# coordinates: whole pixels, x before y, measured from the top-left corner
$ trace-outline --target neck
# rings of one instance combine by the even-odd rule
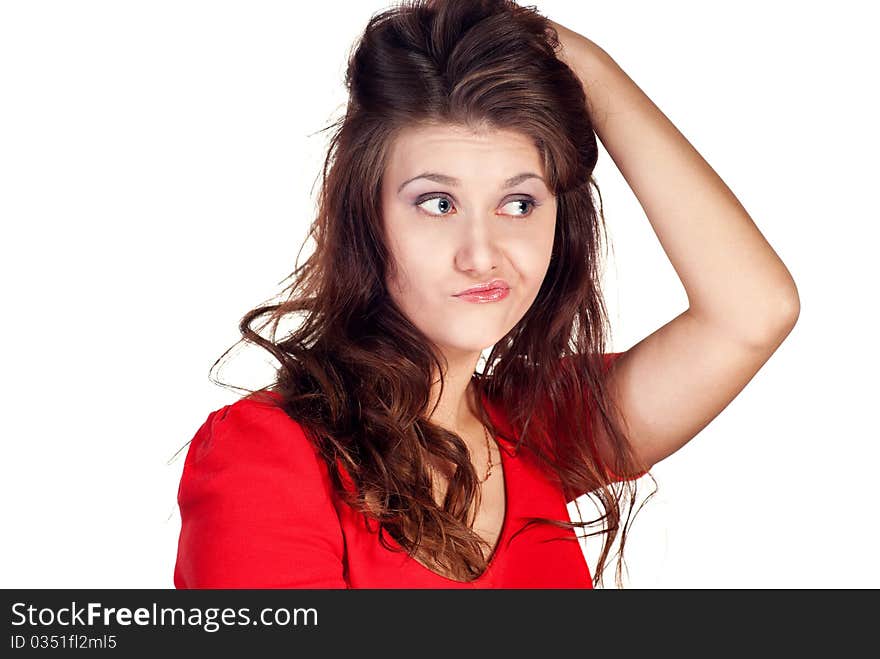
[[[429,418],[431,422],[459,435],[472,430],[479,421],[476,413],[477,405],[472,377],[479,357],[479,353],[457,361],[453,366],[452,362],[444,375],[443,391],[441,397],[439,376],[435,376],[432,386],[429,411],[437,404]]]

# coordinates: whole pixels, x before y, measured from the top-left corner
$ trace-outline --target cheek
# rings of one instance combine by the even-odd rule
[[[387,204],[383,209],[385,240],[390,252],[397,256],[400,261],[405,262],[413,259],[412,255],[424,251],[425,243],[430,241],[431,232],[417,222],[417,218],[411,211],[407,205],[400,203]]]
[[[407,286],[413,289],[419,289],[419,282],[429,282],[436,279],[441,274],[431,270],[440,268],[441,262],[432,256],[436,257],[438,253],[438,235],[429,231],[419,230],[419,227],[410,225],[405,228],[392,222],[388,226],[386,237],[389,255],[396,267],[389,268],[388,278],[396,281],[398,286]]]
[[[393,209],[386,206],[383,210],[383,222],[384,238],[389,260],[386,275],[386,285],[391,292],[400,286],[408,268],[409,254],[411,250],[407,234],[401,227],[401,221]]]
[[[386,284],[392,294],[413,302],[427,295],[432,286],[441,278],[441,274],[431,269],[439,265],[425,256],[430,253],[427,248],[411,240],[398,241],[391,255],[395,266],[390,269],[386,278]]]
[[[542,279],[549,267],[552,256],[555,239],[555,231],[556,223],[555,220],[544,227],[539,236],[536,237],[536,243],[539,247],[536,251],[538,255],[537,260]],[[555,209],[553,217],[555,218]]]
[[[552,232],[540,231],[524,236],[511,247],[511,253],[514,261],[521,272],[522,276],[530,280],[542,279],[548,268],[552,252],[554,238]]]

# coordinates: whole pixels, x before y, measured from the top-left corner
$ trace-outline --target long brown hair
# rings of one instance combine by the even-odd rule
[[[516,131],[531,138],[542,157],[547,183],[557,198],[557,219],[551,261],[537,298],[519,323],[491,349],[482,373],[474,373],[475,391],[501,406],[517,436],[516,451],[529,450],[570,498],[589,493],[606,512],[589,522],[532,518],[529,522],[584,529],[604,520],[604,529],[582,536],[605,535],[593,581],[600,586],[611,546],[621,531],[616,583],[622,588],[623,549],[630,518],[620,528],[624,501],[632,512],[637,482],[611,480],[608,474],[644,473],[617,421],[604,385],[602,358],[610,332],[600,286],[605,221],[590,192],[598,153],[581,81],[555,54],[559,39],[544,16],[507,0],[407,0],[372,17],[349,58],[345,81],[350,96],[344,117],[327,128],[335,127],[324,164],[316,217],[309,232],[315,251],[292,273],[282,301],[253,308],[240,320],[241,339],[267,349],[279,362],[275,382],[260,390],[274,389],[285,412],[305,429],[328,465],[336,493],[351,506],[379,522],[381,543],[392,550],[383,534],[390,534],[407,553],[454,580],[471,581],[486,569],[482,540],[470,527],[469,511],[479,492],[478,478],[461,437],[427,421],[432,375],[446,370],[441,351],[396,307],[385,287],[390,252],[383,240],[380,188],[391,144],[401,128],[437,124]],[[427,465],[434,460],[455,465],[443,506],[436,504]],[[602,423],[615,457],[613,464],[601,465],[589,423]],[[279,322],[291,316],[300,320],[295,329],[278,338]],[[497,436],[501,432],[481,405],[476,412]],[[258,329],[251,325],[266,316]]]

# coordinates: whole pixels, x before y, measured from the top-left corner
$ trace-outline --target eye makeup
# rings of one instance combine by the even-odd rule
[[[421,205],[428,201],[439,199],[448,200],[455,203],[453,198],[449,194],[433,193],[428,193],[417,198],[413,204],[422,213],[431,217],[441,218],[452,214],[448,213],[431,213],[422,209]],[[523,202],[528,204],[528,212],[524,214],[503,214],[518,219],[525,219],[531,216],[534,212],[541,204],[529,195],[520,195],[505,202],[504,206],[510,204],[517,202]]]

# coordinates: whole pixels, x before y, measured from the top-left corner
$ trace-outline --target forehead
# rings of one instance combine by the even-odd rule
[[[392,178],[416,174],[415,170],[430,166],[438,169],[442,167],[454,176],[460,175],[466,177],[495,171],[499,176],[513,170],[519,171],[532,170],[543,175],[542,158],[531,137],[514,131],[493,129],[478,131],[453,125],[436,125],[431,126],[408,127],[400,131],[392,143],[387,164],[388,173]]]

